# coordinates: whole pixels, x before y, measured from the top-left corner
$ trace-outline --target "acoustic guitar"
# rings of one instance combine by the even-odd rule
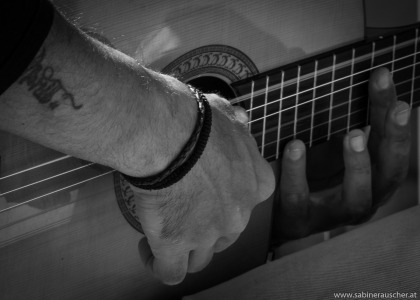
[[[149,67],[171,74],[206,90],[220,92],[235,104],[246,108],[250,116],[249,129],[255,138],[262,155],[269,161],[275,162],[280,156],[285,143],[295,138],[301,139],[310,147],[330,139],[336,135],[368,124],[367,80],[371,71],[380,66],[388,67],[392,72],[400,99],[415,107],[420,100],[419,85],[418,26],[387,36],[363,41],[363,1],[308,0],[268,1],[259,2],[215,0],[205,4],[199,1],[142,1],[56,0],[55,4],[67,17],[92,36],[131,55]],[[173,287],[165,286],[148,274],[141,264],[137,248],[141,236],[130,186],[111,169],[65,155],[4,132],[0,132],[0,299],[177,299],[220,283],[266,262],[270,236],[272,198],[258,206],[254,211],[247,229],[233,246],[218,255],[204,271],[188,276],[181,285]]]

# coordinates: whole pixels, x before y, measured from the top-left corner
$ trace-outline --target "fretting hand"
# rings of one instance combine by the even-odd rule
[[[396,190],[405,178],[408,168],[410,144],[410,135],[409,124],[410,108],[408,104],[397,100],[394,85],[390,74],[386,69],[382,68],[373,72],[369,84],[369,95],[371,106],[371,128],[369,137],[363,130],[354,130],[345,135],[343,142],[343,152],[345,172],[342,184],[335,187],[314,193],[309,190],[308,183],[305,173],[306,163],[305,145],[300,141],[292,141],[286,146],[282,162],[282,169],[275,216],[275,231],[276,239],[283,240],[300,238],[315,233],[332,229],[342,225],[358,224],[367,220],[376,212],[377,208],[385,203]]]

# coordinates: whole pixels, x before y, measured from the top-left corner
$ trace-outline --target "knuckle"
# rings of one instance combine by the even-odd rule
[[[357,174],[361,175],[370,176],[371,172],[371,168],[370,164],[366,163],[358,163],[360,162],[353,164],[350,167],[351,171]]]
[[[395,171],[391,174],[385,177],[385,178],[387,185],[387,189],[394,190],[396,190],[398,187],[404,180],[405,179],[408,172],[408,166],[405,166]]]
[[[250,213],[251,213],[249,209],[246,209],[239,207],[236,209],[237,211],[234,215],[231,220],[232,220],[231,225],[227,233],[227,235],[235,234],[239,234],[244,231],[250,219]]]
[[[304,191],[300,192],[296,192],[292,191],[293,192],[286,192],[288,191],[284,192],[283,191],[282,196],[283,200],[285,200],[289,203],[292,203],[296,205],[302,204],[305,202],[309,195],[308,192]]]
[[[282,210],[295,217],[304,217],[308,216],[309,212],[309,206],[307,205],[308,201],[309,194],[305,192],[300,193],[292,192],[283,192],[281,196],[281,202]]]
[[[276,183],[274,174],[270,168],[269,170],[262,179],[260,179],[258,191],[257,203],[258,203],[262,202],[268,199],[272,194],[274,192]]]
[[[411,134],[407,134],[403,135],[397,135],[393,136],[390,140],[390,147],[393,153],[398,153],[405,156],[409,154],[410,150],[411,138]]]

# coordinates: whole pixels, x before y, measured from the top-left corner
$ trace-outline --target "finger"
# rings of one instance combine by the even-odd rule
[[[189,273],[193,273],[198,272],[204,269],[210,262],[213,257],[214,251],[213,252],[213,247],[209,247],[207,248],[199,248],[194,250],[190,252],[189,258],[188,271]]]
[[[170,285],[175,285],[183,281],[187,272],[188,266],[188,257],[189,253],[173,246],[168,248],[161,248],[153,252],[148,243],[146,238],[139,241],[138,247],[141,258],[146,267],[154,276],[158,278],[164,283]]]
[[[238,121],[240,121],[242,124],[247,125],[249,120],[248,114],[247,113],[245,109],[239,106],[234,106],[234,112]]]
[[[369,98],[371,106],[371,110],[370,115],[372,128],[378,131],[382,137],[385,133],[385,120],[389,110],[396,101],[396,93],[391,74],[386,68],[380,68],[373,71],[369,83]]]
[[[240,234],[233,234],[228,237],[222,237],[217,240],[213,248],[215,253],[218,253],[223,251],[229,247],[239,238]]]
[[[353,130],[345,136],[343,143],[343,151],[345,167],[345,172],[343,186],[343,196],[345,201],[348,218],[355,220],[365,219],[366,217],[371,215],[372,200],[371,183],[371,170],[369,154],[367,147],[367,139],[365,133],[360,130]]]
[[[295,140],[288,143],[285,149],[282,162],[282,166],[280,186],[281,194],[281,205],[284,207],[284,211],[290,212],[294,217],[307,216],[309,207],[308,204],[309,190],[306,178],[306,172],[305,145],[300,140]]]
[[[371,105],[370,117],[371,129],[371,135],[369,141],[369,147],[373,153],[372,159],[376,159],[378,156],[377,154],[379,150],[381,141],[384,137],[386,128],[385,129],[386,119],[389,111],[397,101],[395,88],[392,79],[391,75],[387,69],[383,68],[379,68],[373,72],[369,84],[369,98]]]
[[[398,100],[390,111],[387,117],[385,139],[389,147],[391,148],[390,151],[395,159],[394,163],[400,159],[407,160],[410,148],[410,128],[409,124],[410,114],[411,113],[409,104]],[[386,160],[389,157],[385,157]]]
[[[379,152],[379,162],[376,166],[374,187],[375,203],[375,207],[379,206],[388,199],[405,177],[408,167],[410,147],[410,127],[409,123],[410,113],[410,107],[406,102],[397,101],[387,115],[385,137],[381,144]]]

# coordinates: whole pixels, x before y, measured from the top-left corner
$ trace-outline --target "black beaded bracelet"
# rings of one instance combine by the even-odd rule
[[[190,86],[191,91],[193,92],[196,98],[198,106],[198,118],[193,133],[178,156],[174,159],[166,169],[156,175],[140,178],[122,174],[127,181],[134,186],[142,189],[155,190],[166,188],[174,184],[183,178],[192,168],[201,156],[204,151],[206,145],[210,134],[211,129],[212,117],[211,108],[205,96],[198,90]]]

